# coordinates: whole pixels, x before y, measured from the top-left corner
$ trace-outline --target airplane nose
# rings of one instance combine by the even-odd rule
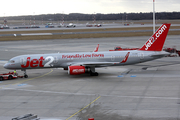
[[[8,64],[6,62],[6,65],[5,63],[3,67],[6,69],[8,69]]]

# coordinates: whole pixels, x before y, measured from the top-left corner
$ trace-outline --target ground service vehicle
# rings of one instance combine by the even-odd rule
[[[69,28],[72,27],[76,27],[76,25],[72,23],[70,23],[65,27]]]
[[[13,73],[15,72],[10,72],[8,73],[0,74],[0,81],[3,80],[9,80],[18,78],[18,76]]]

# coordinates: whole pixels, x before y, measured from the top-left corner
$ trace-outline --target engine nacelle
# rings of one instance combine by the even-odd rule
[[[78,75],[83,74],[88,70],[83,66],[69,66],[68,69],[68,74],[73,75]]]

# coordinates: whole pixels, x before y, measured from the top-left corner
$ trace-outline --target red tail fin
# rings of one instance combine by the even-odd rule
[[[162,51],[163,46],[167,35],[171,24],[163,24],[149,39],[143,46],[143,47],[138,50],[151,51]]]

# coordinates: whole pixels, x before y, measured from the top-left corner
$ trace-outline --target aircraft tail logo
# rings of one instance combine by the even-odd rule
[[[163,24],[149,39],[143,46],[143,47],[138,50],[149,51],[162,51],[163,46],[167,35],[171,24]]]

